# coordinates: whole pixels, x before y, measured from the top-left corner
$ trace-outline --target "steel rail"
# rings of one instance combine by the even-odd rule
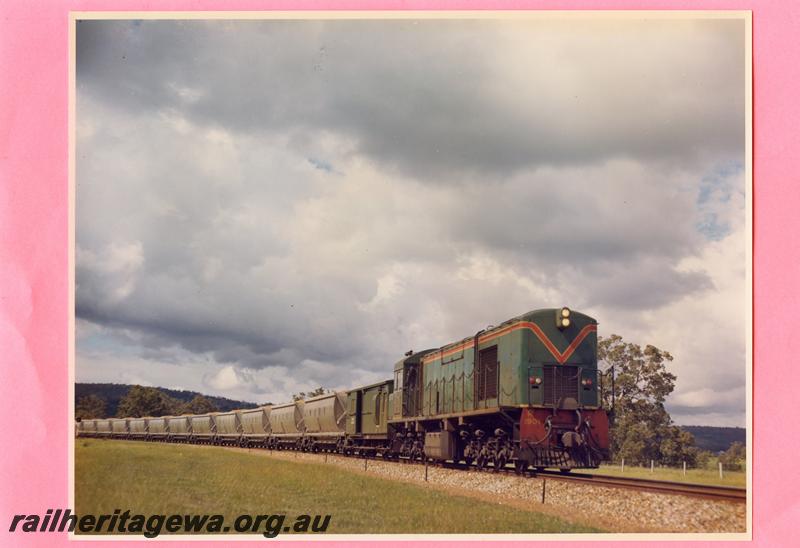
[[[747,490],[743,488],[724,486],[678,482],[672,481],[625,477],[597,474],[575,473],[562,474],[558,472],[542,471],[535,474],[558,480],[579,482],[606,487],[619,488],[668,494],[690,496],[709,499],[726,500],[736,502],[744,502],[747,498]]]

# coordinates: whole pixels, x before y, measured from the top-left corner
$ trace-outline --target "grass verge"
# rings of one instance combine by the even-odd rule
[[[662,468],[655,467],[652,474],[649,467],[626,466],[622,472],[620,465],[603,465],[598,469],[598,474],[626,477],[669,481],[734,487],[746,487],[746,472],[723,471],[723,478],[720,479],[718,470],[698,469],[687,469],[684,477],[682,469]]]
[[[110,514],[116,509],[130,509],[132,514],[222,514],[228,526],[239,515],[286,514],[287,523],[304,514],[332,515],[327,533],[347,534],[370,533],[376,534],[583,533],[599,530],[538,513],[449,494],[415,485],[348,472],[317,464],[288,462],[263,455],[226,451],[214,447],[103,440],[77,440],[75,451],[75,513],[80,514]]]

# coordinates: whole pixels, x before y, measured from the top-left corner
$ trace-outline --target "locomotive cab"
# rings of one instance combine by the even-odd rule
[[[402,418],[419,417],[422,413],[424,390],[422,368],[422,357],[434,350],[428,350],[417,352],[409,351],[404,359],[398,361],[394,367],[394,385],[392,397],[392,419],[397,420]]]

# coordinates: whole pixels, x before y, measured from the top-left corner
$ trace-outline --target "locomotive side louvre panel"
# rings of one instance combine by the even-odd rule
[[[482,402],[488,406],[488,402],[498,397],[499,374],[498,357],[498,348],[496,344],[480,351],[477,363],[478,367],[475,374],[475,401]]]

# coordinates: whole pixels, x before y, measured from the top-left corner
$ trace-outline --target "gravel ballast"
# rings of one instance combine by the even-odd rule
[[[595,526],[612,532],[701,533],[742,533],[746,531],[746,503],[703,499],[695,497],[639,491],[563,481],[550,477],[546,478],[544,504],[542,498],[543,477],[531,478],[511,474],[456,470],[429,465],[425,482],[426,467],[421,464],[375,460],[367,460],[361,459],[333,455],[257,450],[249,450],[254,453],[289,461],[318,463],[389,479],[413,483],[511,506],[559,516],[568,520]]]

